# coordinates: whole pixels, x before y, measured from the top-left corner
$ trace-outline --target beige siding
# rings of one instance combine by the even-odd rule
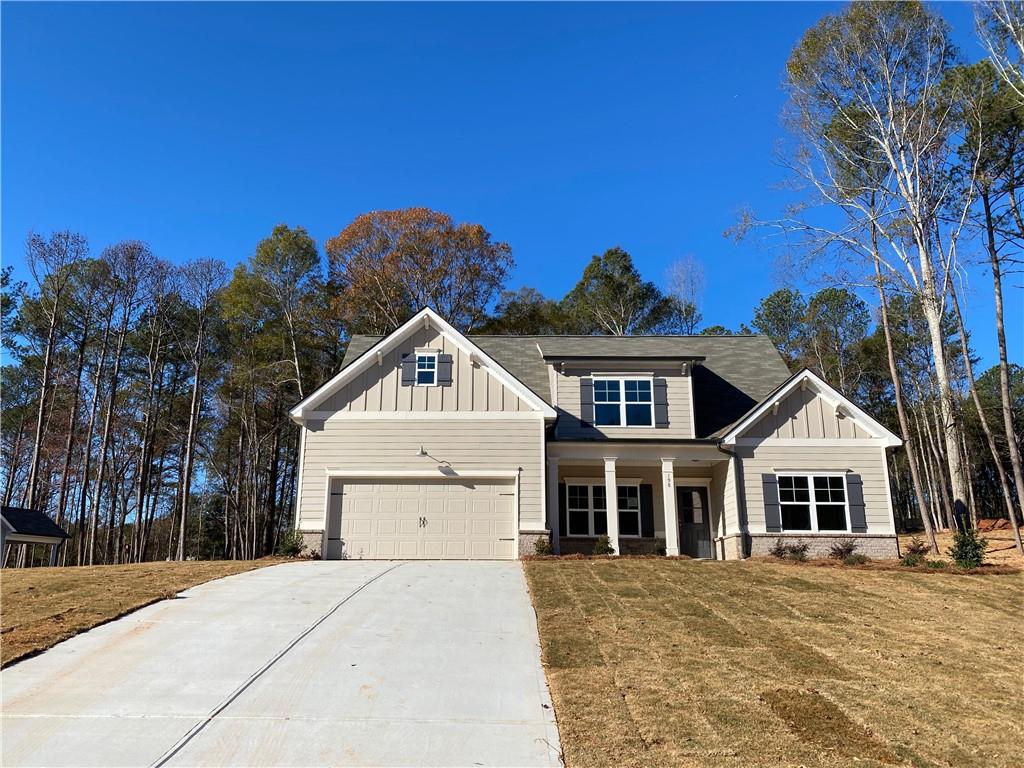
[[[713,506],[717,505],[724,517],[724,535],[736,534],[739,530],[740,524],[737,494],[735,464],[731,460],[718,463],[713,467],[713,479],[712,490],[715,496]],[[714,532],[716,536],[723,535],[723,531],[719,528]]]
[[[529,406],[482,367],[473,365],[469,357],[446,337],[432,328],[419,330],[407,341],[384,355],[380,366],[375,361],[352,381],[335,392],[317,407],[317,411],[426,411],[430,412],[469,411],[479,412],[490,411],[516,412],[530,410]],[[431,348],[453,356],[453,380],[451,386],[421,387],[401,385],[400,362],[402,355],[413,351],[418,348]]]
[[[765,533],[763,496],[761,475],[779,470],[815,470],[835,472],[851,472],[860,475],[862,479],[868,533],[893,533],[886,484],[886,466],[883,449],[879,446],[865,446],[761,445],[756,447],[740,446],[735,451],[740,458],[743,486],[745,491],[748,528],[751,533]]]
[[[537,417],[516,416],[507,418],[441,420],[401,419],[361,420],[327,419],[319,429],[307,429],[304,438],[304,454],[299,501],[299,527],[302,531],[323,529],[324,519],[327,469],[349,472],[364,470],[394,472],[397,478],[404,471],[434,471],[441,461],[449,462],[454,472],[489,470],[513,471],[520,468],[520,526],[524,528],[543,528],[542,505],[543,420]],[[429,457],[415,456],[421,445]]]
[[[614,439],[646,437],[656,437],[660,439],[685,439],[695,437],[691,418],[689,377],[679,374],[679,369],[654,371],[655,377],[666,379],[667,389],[669,424],[668,428],[610,427],[595,427],[581,422],[580,378],[602,375],[602,372],[568,370],[564,373],[556,373],[557,403],[559,414],[557,430],[560,438],[565,439],[594,437],[602,435]]]
[[[850,418],[838,416],[833,405],[813,391],[796,389],[780,402],[778,412],[773,415],[770,411],[744,432],[742,436],[751,438],[852,439],[864,439],[872,436]]]

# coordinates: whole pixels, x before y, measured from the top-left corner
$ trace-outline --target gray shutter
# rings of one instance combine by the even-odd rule
[[[649,484],[641,484],[639,488],[640,520],[641,536],[649,538],[654,537],[655,533],[654,520],[653,486]]]
[[[781,512],[779,500],[778,483],[776,475],[772,474],[762,474],[762,483],[766,532],[782,532]]]
[[[855,533],[867,533],[866,513],[864,500],[862,479],[860,475],[854,474],[847,474],[846,481],[851,531]]]
[[[581,420],[587,424],[594,424],[594,409],[593,378],[581,378],[580,383]]]
[[[437,376],[436,383],[440,386],[450,386],[452,382],[453,356],[449,354],[439,354],[437,357]]]
[[[401,371],[401,386],[413,386],[416,382],[416,358],[414,353],[406,353],[401,356],[401,361],[400,365]]]
[[[667,391],[667,380],[664,378],[654,378],[653,383],[654,425],[659,428],[665,428],[669,426],[668,402]]]
[[[559,483],[558,488],[558,500],[559,532],[561,538],[568,534],[567,527],[567,492],[565,483]]]

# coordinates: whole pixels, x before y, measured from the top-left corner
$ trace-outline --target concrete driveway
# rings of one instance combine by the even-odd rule
[[[2,672],[2,766],[296,766],[343,765],[433,766],[476,765],[558,766],[558,735],[540,659],[535,618],[519,563],[486,562],[341,562],[288,563],[210,582],[74,638]]]

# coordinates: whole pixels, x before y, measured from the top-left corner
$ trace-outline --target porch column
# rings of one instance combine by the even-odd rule
[[[680,555],[676,495],[674,480],[674,464],[672,458],[662,458],[663,487],[663,502],[664,524],[667,556],[676,556]]]
[[[548,521],[548,526],[551,532],[552,539],[551,543],[553,554],[560,554],[560,525],[559,470],[559,462],[557,458],[548,457],[547,462],[546,495],[546,502]]]
[[[619,527],[617,499],[616,457],[604,457],[606,500],[607,535],[615,555],[620,554],[619,537]]]

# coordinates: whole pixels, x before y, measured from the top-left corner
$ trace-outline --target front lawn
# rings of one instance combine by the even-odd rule
[[[67,638],[156,601],[172,597],[180,591],[207,581],[277,563],[279,559],[266,558],[258,561],[214,561],[154,562],[116,566],[94,566],[50,568],[5,569],[0,572],[0,661],[4,665],[45,649]]]
[[[872,766],[881,765],[991,767],[1024,765],[1024,691],[1019,643],[1024,602],[1024,578],[1019,574],[983,576],[817,568],[789,564],[648,559],[530,560],[524,564],[538,618],[545,664],[567,766]]]

